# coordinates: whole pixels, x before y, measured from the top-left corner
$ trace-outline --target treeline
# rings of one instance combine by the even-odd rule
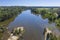
[[[18,14],[22,12],[23,8],[16,6],[10,6],[12,7],[6,6],[8,7],[0,7],[0,21],[3,21],[12,17],[13,16]]]
[[[39,14],[43,16],[41,17],[45,19],[48,18],[49,22],[55,22],[58,27],[60,28],[60,8],[37,8],[30,10],[34,13],[32,14]]]

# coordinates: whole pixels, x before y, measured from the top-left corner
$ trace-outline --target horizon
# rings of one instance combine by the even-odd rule
[[[27,7],[38,8],[60,8],[60,6],[15,6],[18,7]],[[1,7],[16,7],[14,6],[0,6]]]

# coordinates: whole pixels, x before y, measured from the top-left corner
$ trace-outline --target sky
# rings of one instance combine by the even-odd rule
[[[60,6],[60,0],[0,0],[0,6]]]

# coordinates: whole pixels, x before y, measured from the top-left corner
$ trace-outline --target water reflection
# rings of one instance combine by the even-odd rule
[[[14,22],[14,20],[16,16],[11,17],[13,18],[9,18],[9,19],[2,22],[0,22],[0,26],[2,26],[7,27],[9,23],[10,24],[13,20]]]
[[[43,30],[45,27],[52,26],[50,27],[55,26],[54,23],[50,24],[48,23],[48,19],[43,19],[41,15],[37,16],[32,13],[31,14],[31,10],[26,10],[24,11],[19,15],[16,17],[14,21],[10,23],[8,27],[10,31],[14,28],[17,27],[21,27],[22,25],[25,29],[25,31],[24,40],[43,40],[44,38],[43,34]]]

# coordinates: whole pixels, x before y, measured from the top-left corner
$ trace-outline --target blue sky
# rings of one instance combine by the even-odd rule
[[[0,6],[60,6],[60,0],[0,0]]]

